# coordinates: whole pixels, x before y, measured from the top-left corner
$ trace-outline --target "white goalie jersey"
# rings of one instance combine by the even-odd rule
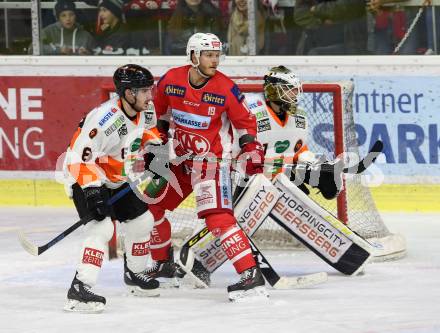
[[[251,112],[256,116],[257,124],[257,139],[263,145],[265,152],[265,169],[264,173],[271,178],[283,170],[281,165],[288,164],[293,164],[299,161],[313,163],[316,159],[315,155],[308,150],[307,143],[308,127],[306,113],[299,109],[294,117],[287,114],[283,122],[278,118],[274,112],[266,103],[263,94],[259,93],[247,93],[246,98],[247,104]],[[238,141],[234,143],[234,152],[239,153]]]

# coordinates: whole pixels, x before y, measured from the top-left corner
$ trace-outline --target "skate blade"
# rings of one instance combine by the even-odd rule
[[[100,313],[104,310],[105,306],[105,304],[98,302],[88,302],[88,303],[77,301],[79,300],[68,300],[63,309],[64,311],[68,312],[89,313]]]
[[[131,295],[139,297],[159,297],[160,295],[159,288],[153,289],[143,289],[137,286],[127,286],[128,290]]]
[[[264,286],[260,286],[246,291],[238,291],[230,292],[229,295],[229,300],[232,302],[236,303],[251,302],[264,300],[268,300],[269,296],[268,292]]]
[[[157,280],[160,284],[160,288],[163,289],[168,289],[179,288],[181,283],[180,282],[178,278],[174,277],[172,278],[157,278]]]

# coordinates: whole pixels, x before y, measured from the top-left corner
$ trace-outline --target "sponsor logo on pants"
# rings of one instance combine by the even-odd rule
[[[132,255],[135,256],[144,256],[148,254],[149,252],[149,241],[145,241],[147,242],[137,243],[133,243],[132,248]]]
[[[83,254],[82,263],[87,264],[91,264],[101,268],[102,264],[104,256],[104,252],[101,251],[96,249],[90,248],[85,248]]]

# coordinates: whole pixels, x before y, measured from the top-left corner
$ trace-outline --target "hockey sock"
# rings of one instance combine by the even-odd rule
[[[244,232],[237,226],[235,218],[233,215],[226,213],[222,213],[218,214],[211,214],[206,217],[206,224],[208,228],[216,237],[220,237],[221,245],[228,258],[234,266],[234,267],[239,274],[245,270],[256,265],[248,239]]]
[[[154,223],[154,227],[151,234],[150,248],[151,250],[152,259],[156,261],[163,260],[168,260],[169,254],[169,250],[171,246],[171,225],[167,218],[163,217]]]
[[[132,272],[137,273],[146,269],[147,265],[147,256],[149,252],[150,233],[153,227],[154,219],[152,213],[148,211],[134,219],[126,222],[126,230],[125,243],[127,266]]]
[[[84,233],[87,235],[83,242],[80,255],[80,261],[77,267],[77,278],[82,282],[90,286],[95,286],[106,252],[108,248],[107,244],[114,232],[114,226],[110,218],[105,218],[103,221],[97,221],[93,220],[84,226]]]

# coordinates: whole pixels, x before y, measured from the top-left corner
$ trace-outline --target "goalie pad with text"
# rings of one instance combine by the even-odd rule
[[[280,196],[279,192],[269,180],[263,174],[258,174],[251,178],[242,192],[234,204],[234,214],[238,223],[248,236],[254,234],[265,220]],[[187,273],[192,271],[195,259],[201,263],[206,270],[208,274],[213,272],[228,259],[221,247],[220,239],[215,237],[204,227],[196,232],[182,247],[179,257],[179,263]],[[209,281],[202,279],[204,284],[209,284]],[[203,272],[198,271],[202,277]]]
[[[276,188],[280,191],[280,197],[269,216],[289,233],[300,241],[307,247],[334,268],[343,273],[349,275],[354,275],[360,272],[370,257],[372,249],[368,242],[353,232],[349,227],[345,225],[330,213],[315,202],[294,185],[290,181],[284,174],[279,174],[274,178],[273,183]]]

